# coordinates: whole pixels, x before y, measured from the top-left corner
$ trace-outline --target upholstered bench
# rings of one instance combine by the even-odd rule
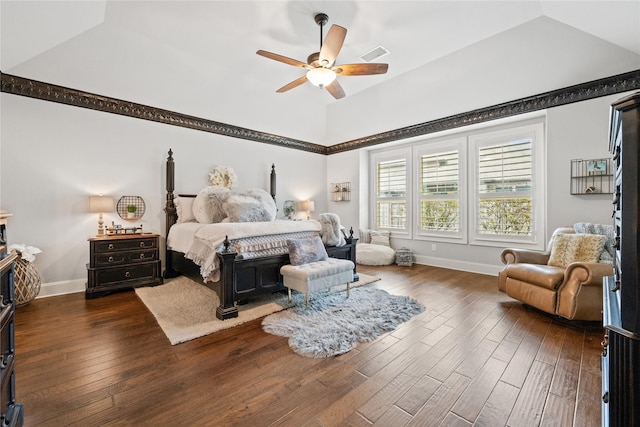
[[[333,286],[347,284],[347,298],[349,295],[349,285],[353,280],[354,262],[344,259],[329,258],[325,260],[311,262],[299,265],[285,265],[281,267],[280,272],[283,277],[284,286],[288,287],[289,302],[291,302],[291,289],[304,293],[306,305],[308,307],[310,292],[328,289]]]

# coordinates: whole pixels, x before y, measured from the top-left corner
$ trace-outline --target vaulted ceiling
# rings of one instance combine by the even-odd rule
[[[640,69],[640,1],[630,1],[111,1],[1,1],[1,72],[257,130],[327,145],[372,133],[400,127],[617,74]],[[329,14],[329,25],[337,24],[349,29],[337,63],[361,63],[360,56],[381,45],[391,52],[377,61],[390,64],[387,75],[338,77],[347,95],[340,101],[308,83],[279,95],[275,90],[302,75],[304,70],[255,55],[259,48],[303,61],[320,47],[320,29],[312,19],[317,12]]]

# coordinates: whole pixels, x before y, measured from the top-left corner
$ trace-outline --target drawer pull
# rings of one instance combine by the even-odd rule
[[[145,254],[143,253],[140,254],[140,259],[144,259],[145,258]]]
[[[140,243],[140,247],[145,247],[145,242],[143,241],[141,242]]]
[[[127,278],[131,277],[131,274],[128,270],[125,274],[126,279]]]
[[[108,249],[114,249],[114,244],[110,243],[108,246]]]
[[[113,257],[111,256],[109,256],[108,261],[110,263],[114,261]]]

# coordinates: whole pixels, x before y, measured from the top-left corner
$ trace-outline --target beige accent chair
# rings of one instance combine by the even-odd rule
[[[534,307],[550,314],[556,315],[572,320],[602,320],[602,285],[603,277],[613,275],[613,267],[609,264],[576,262],[571,263],[565,268],[547,265],[554,238],[559,233],[575,233],[573,227],[563,227],[555,230],[549,242],[546,252],[517,249],[504,249],[501,258],[505,266],[499,274],[499,290],[527,305]]]

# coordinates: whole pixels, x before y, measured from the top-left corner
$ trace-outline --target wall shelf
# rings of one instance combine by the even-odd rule
[[[340,183],[331,183],[330,187],[331,195],[331,201],[338,202],[350,201],[351,193],[351,186],[350,182],[344,182]]]
[[[588,159],[590,160],[575,159],[571,160],[571,173],[570,194],[574,195],[613,194],[613,167],[609,158],[602,158],[600,159]]]

